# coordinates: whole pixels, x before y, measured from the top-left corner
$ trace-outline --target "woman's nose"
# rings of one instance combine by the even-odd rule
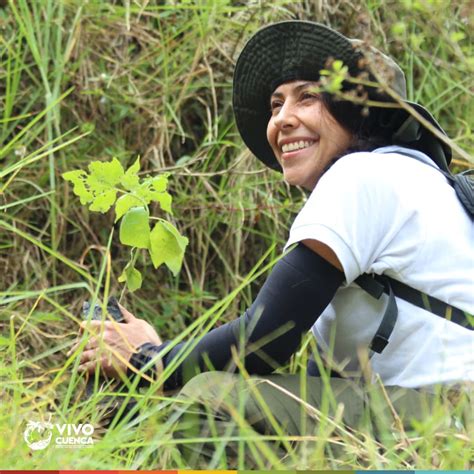
[[[293,128],[297,126],[298,122],[298,117],[295,109],[292,104],[286,103],[281,106],[281,107],[276,117],[275,118],[274,122],[277,127],[281,129],[289,128]]]

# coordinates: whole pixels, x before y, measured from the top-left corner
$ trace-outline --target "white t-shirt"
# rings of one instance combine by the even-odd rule
[[[333,358],[351,372],[360,369],[358,349],[368,347],[380,323],[387,301],[386,294],[378,301],[352,282],[363,273],[384,274],[470,313],[474,314],[474,225],[446,179],[437,169],[398,153],[399,147],[385,147],[371,152],[353,153],[338,160],[322,177],[293,223],[286,246],[305,239],[315,239],[328,245],[336,254],[344,270],[347,283],[338,290],[331,303],[317,320],[312,330],[321,348],[331,352]],[[474,332],[397,298],[398,318],[388,344],[381,354],[370,353],[372,371],[380,376],[385,385],[415,387],[474,380]],[[428,164],[434,164],[427,156],[418,152]]]

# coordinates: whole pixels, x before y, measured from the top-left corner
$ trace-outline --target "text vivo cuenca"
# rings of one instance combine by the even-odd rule
[[[93,441],[92,436],[94,432],[94,427],[90,424],[56,424],[55,426],[60,435],[54,439],[57,447],[72,446],[83,445],[81,446],[93,445]]]

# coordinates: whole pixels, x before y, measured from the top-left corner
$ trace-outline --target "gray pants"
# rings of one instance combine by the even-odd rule
[[[178,445],[190,468],[235,468],[243,465],[247,468],[266,468],[279,465],[279,460],[287,456],[301,445],[329,433],[334,435],[351,436],[354,430],[368,431],[380,439],[388,435],[387,428],[392,426],[401,430],[410,425],[411,420],[422,420],[429,416],[435,397],[427,393],[398,387],[367,386],[342,378],[305,377],[297,375],[274,375],[244,379],[241,375],[222,372],[207,372],[194,377],[182,389],[178,397],[178,423],[174,435],[178,440]]]

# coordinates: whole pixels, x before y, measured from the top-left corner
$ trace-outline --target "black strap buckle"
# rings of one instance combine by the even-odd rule
[[[372,340],[369,347],[370,349],[371,350],[375,352],[380,353],[384,350],[387,345],[389,341],[388,339],[383,336],[379,334],[376,334]]]
[[[368,274],[361,274],[355,281],[362,289],[368,293],[373,297],[379,300],[381,296],[385,290],[385,286],[381,282],[377,281],[374,277]]]

